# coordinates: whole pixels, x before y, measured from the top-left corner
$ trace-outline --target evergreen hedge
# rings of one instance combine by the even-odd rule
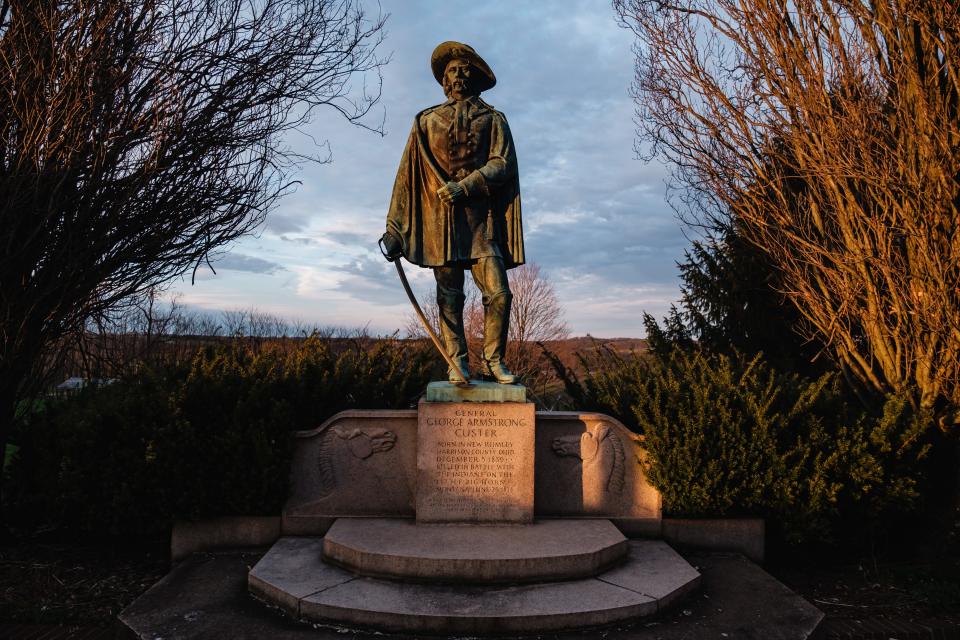
[[[763,516],[790,541],[835,538],[839,521],[867,523],[882,515],[911,508],[917,499],[921,468],[916,461],[926,455],[923,437],[931,416],[915,414],[903,398],[889,396],[881,416],[870,416],[849,398],[836,374],[826,374],[814,379],[776,372],[758,356],[711,354],[695,349],[675,348],[666,353],[626,357],[607,351],[594,357],[586,375],[581,381],[568,370],[560,372],[577,407],[611,413],[645,436],[649,480],[663,495],[665,514],[684,517]]]
[[[290,431],[314,428],[332,415],[347,408],[409,408],[429,380],[435,360],[425,346],[392,340],[336,340],[314,336],[295,343],[277,341],[257,348],[239,341],[203,347],[186,366],[142,370],[136,375],[107,386],[88,388],[68,399],[44,403],[43,408],[24,417],[13,437],[20,447],[10,466],[5,495],[7,513],[14,526],[27,531],[53,526],[102,533],[151,533],[165,530],[175,518],[195,519],[231,515],[278,515],[286,497],[291,449]]]

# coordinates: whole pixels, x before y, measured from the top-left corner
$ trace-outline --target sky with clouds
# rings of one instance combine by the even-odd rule
[[[684,230],[665,201],[665,166],[636,160],[632,101],[627,93],[633,75],[632,34],[616,25],[610,5],[602,0],[442,0],[381,0],[380,9],[389,16],[381,54],[392,58],[383,69],[383,97],[370,121],[374,126],[385,116],[385,136],[350,125],[331,109],[318,112],[306,132],[316,140],[329,142],[332,163],[303,166],[297,177],[303,183],[280,201],[257,235],[243,239],[213,261],[216,274],[204,269],[171,289],[183,304],[208,311],[252,309],[323,327],[366,327],[374,333],[390,333],[405,326],[411,312],[392,265],[385,262],[377,249],[398,163],[415,113],[445,99],[429,68],[430,52],[443,40],[468,42],[491,65],[499,83],[482,97],[508,117],[518,153],[527,260],[537,263],[554,284],[573,335],[643,337],[642,311],[661,317],[679,296],[676,264],[688,244]],[[432,272],[407,265],[407,273],[419,293],[432,289]]]

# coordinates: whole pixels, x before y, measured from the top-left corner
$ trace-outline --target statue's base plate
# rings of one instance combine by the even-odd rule
[[[511,384],[501,384],[494,382],[471,380],[469,385],[458,385],[445,381],[436,381],[428,384],[425,398],[426,402],[526,402],[526,389],[523,385]]]

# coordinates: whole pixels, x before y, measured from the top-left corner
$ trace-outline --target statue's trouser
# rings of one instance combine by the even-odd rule
[[[474,280],[481,292],[484,311],[484,335],[483,358],[488,365],[502,363],[506,349],[510,310],[512,298],[506,272],[502,259],[498,257],[485,257],[477,260],[469,266]],[[468,353],[463,321],[465,266],[452,265],[434,268],[437,287],[437,300],[439,309],[441,333],[448,354],[466,367]]]

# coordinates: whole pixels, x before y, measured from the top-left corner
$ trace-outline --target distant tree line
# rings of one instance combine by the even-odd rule
[[[50,379],[56,383],[65,376],[80,376],[88,378],[114,378],[136,373],[143,367],[182,364],[191,360],[199,348],[210,344],[239,343],[251,348],[288,343],[294,349],[295,343],[311,336],[317,336],[327,339],[373,343],[378,339],[362,330],[311,325],[252,308],[205,311],[184,306],[175,298],[163,298],[158,290],[152,289],[145,294],[89,321],[84,331],[73,336],[73,341],[65,345]]]

